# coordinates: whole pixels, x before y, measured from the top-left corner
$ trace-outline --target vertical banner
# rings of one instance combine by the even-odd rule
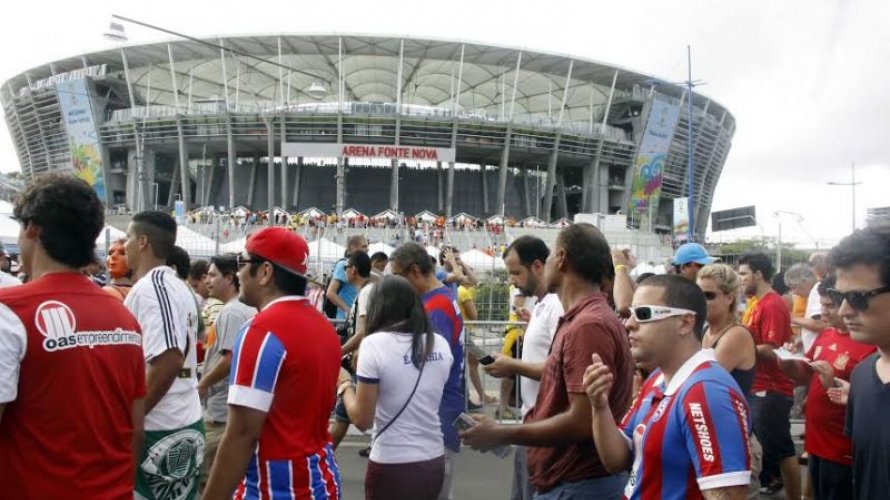
[[[100,145],[98,137],[96,120],[91,106],[90,93],[86,79],[80,78],[56,83],[56,90],[62,117],[66,127],[72,165],[75,175],[88,183],[96,192],[99,198],[103,203],[107,203],[105,179]]]
[[[685,241],[688,236],[688,229],[689,225],[688,214],[688,197],[673,198],[673,214],[672,233],[674,241]]]
[[[186,223],[185,204],[183,200],[176,200],[174,203],[174,217],[177,223],[178,224],[182,225]]]
[[[657,214],[665,164],[670,148],[674,132],[679,120],[680,110],[679,106],[661,101],[656,98],[651,101],[649,113],[633,166],[633,173],[629,212],[640,221],[640,228],[651,228],[651,224]]]

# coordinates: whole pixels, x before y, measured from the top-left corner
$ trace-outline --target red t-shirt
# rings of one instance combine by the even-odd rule
[[[630,352],[627,333],[617,316],[609,307],[604,294],[595,293],[584,299],[564,314],[555,333],[550,354],[545,362],[536,403],[525,419],[527,423],[544,420],[569,410],[569,393],[583,394],[582,374],[590,364],[592,354],[597,353],[615,376],[615,382],[609,396],[609,403],[613,414],[619,419],[628,409],[631,397],[634,364]],[[584,439],[551,447],[531,447],[527,448],[529,477],[538,492],[546,492],[561,482],[571,482],[609,476],[602,464],[592,439]]]
[[[132,443],[132,404],[145,396],[145,370],[139,325],[123,304],[80,273],[48,274],[26,285],[0,290],[0,403],[7,404],[0,426],[0,481],[4,492],[0,496],[22,498],[132,499],[135,477]]]
[[[790,313],[781,296],[772,290],[759,299],[752,313],[750,323],[746,325],[752,334],[756,345],[769,344],[780,347],[791,340],[792,335]],[[755,371],[754,381],[751,388],[752,393],[763,391],[780,393],[792,397],[794,385],[790,378],[781,371],[777,361],[767,362],[758,360]]]
[[[806,433],[805,448],[808,453],[827,460],[847,465],[852,465],[852,447],[850,439],[843,434],[846,415],[846,407],[830,401],[818,375],[814,374],[810,383],[805,410]],[[806,356],[814,361],[821,360],[828,362],[834,370],[835,376],[849,382],[852,371],[858,363],[875,352],[877,347],[856,342],[848,334],[842,333],[833,328],[822,330]]]

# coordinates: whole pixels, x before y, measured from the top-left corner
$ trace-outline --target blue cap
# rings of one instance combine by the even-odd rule
[[[677,249],[673,258],[673,265],[683,265],[691,263],[696,263],[704,265],[711,264],[717,260],[709,255],[705,248],[701,245],[696,243],[689,243],[682,245]]]

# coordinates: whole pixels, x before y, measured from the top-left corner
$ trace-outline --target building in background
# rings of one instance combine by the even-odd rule
[[[630,224],[663,233],[671,232],[674,198],[686,196],[687,142],[686,90],[651,76],[583,58],[473,43],[398,37],[274,34],[207,39],[227,50],[191,41],[130,45],[41,64],[3,83],[0,97],[25,180],[46,171],[72,170],[96,187],[110,206],[139,210],[156,205],[171,207],[180,198],[189,209],[198,206],[301,209],[312,206],[341,211],[349,206],[369,214],[391,209],[408,214],[429,210],[449,216],[464,212],[480,217],[496,214],[549,221],[579,213],[626,214]],[[694,202],[696,234],[705,233],[714,191],[736,128],[735,118],[720,104],[697,92],[692,97],[695,140]]]

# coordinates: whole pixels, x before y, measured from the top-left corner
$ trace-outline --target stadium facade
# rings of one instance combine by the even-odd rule
[[[155,204],[171,206],[180,198],[188,208],[200,206],[301,209],[316,205],[323,210],[354,208],[369,215],[389,208],[408,214],[428,210],[451,214],[534,216],[549,220],[578,213],[628,214],[629,222],[658,232],[671,230],[672,198],[687,196],[687,99],[693,99],[695,232],[704,234],[714,190],[729,151],[736,121],[720,103],[651,76],[578,57],[458,41],[355,35],[307,35],[269,34],[122,46],[47,63],[9,79],[0,90],[6,120],[26,179],[47,171],[72,170],[91,183],[109,205],[138,210]]]

